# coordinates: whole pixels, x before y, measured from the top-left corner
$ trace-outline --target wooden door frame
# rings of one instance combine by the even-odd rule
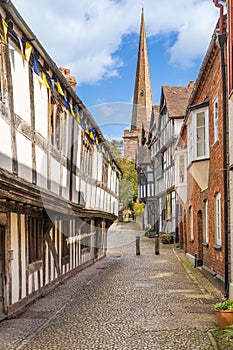
[[[2,304],[0,307],[0,315],[3,314],[7,314],[7,285],[6,266],[6,233],[5,226],[0,225],[0,245],[2,252],[2,272],[0,277],[2,280]]]
[[[203,214],[202,210],[199,210],[197,213],[197,221],[198,239],[198,253],[197,262],[197,266],[202,266],[203,264],[203,229]]]

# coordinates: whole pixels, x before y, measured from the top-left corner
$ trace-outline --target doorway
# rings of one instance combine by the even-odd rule
[[[5,263],[6,258],[5,253],[5,227],[0,225],[0,319],[3,317],[6,312],[6,282]]]
[[[197,214],[198,224],[198,253],[197,262],[197,266],[202,266],[203,264],[203,231],[203,223],[202,212],[200,209]]]

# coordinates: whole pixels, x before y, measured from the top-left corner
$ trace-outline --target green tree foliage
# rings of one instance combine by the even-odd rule
[[[135,203],[133,205],[134,216],[136,217],[140,215],[140,214],[144,212],[144,204],[139,202],[138,198]]]
[[[110,145],[113,157],[117,162],[121,168],[123,172],[123,177],[120,181],[119,188],[119,203],[122,203],[123,207],[129,209],[133,210],[133,205],[137,198],[138,194],[138,177],[137,172],[134,161],[127,160],[123,158],[122,154],[123,142],[122,140],[113,140],[108,144]]]

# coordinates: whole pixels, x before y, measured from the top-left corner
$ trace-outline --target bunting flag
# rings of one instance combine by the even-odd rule
[[[8,26],[4,19],[2,18],[3,33],[4,35],[4,41],[7,42],[7,38]]]
[[[77,121],[81,126],[81,122],[80,115],[77,111],[77,116],[76,117]]]
[[[109,153],[105,149],[103,145],[99,147],[99,141],[95,131],[93,127],[88,123],[82,119],[79,113],[79,109],[74,105],[72,105],[65,96],[64,92],[59,81],[56,81],[48,76],[43,70],[33,53],[33,67],[34,71],[37,76],[39,83],[44,85],[48,89],[52,88],[54,92],[56,84],[56,89],[58,93],[64,97],[64,102],[66,107],[75,118],[76,115],[76,120],[90,137],[92,141],[96,144],[97,149],[105,155],[110,162],[111,159]],[[8,29],[12,33],[19,43],[22,58],[29,62],[33,51],[33,48],[29,41],[25,41],[25,47],[24,49],[22,40],[26,40],[20,38],[17,33],[14,32],[13,29],[8,28],[8,24],[6,22],[0,14],[0,19],[2,19],[2,26],[3,30],[4,40],[7,44],[7,39]],[[52,104],[50,104],[49,110],[51,114],[53,110]],[[50,87],[49,81],[52,85]]]
[[[95,132],[93,128],[92,129],[92,125],[89,130],[90,130],[90,133],[89,134],[91,139],[94,140],[95,138]]]
[[[65,106],[68,110],[69,108],[69,104],[67,99],[64,95],[64,100]]]
[[[50,88],[47,80],[46,74],[43,72],[42,73],[42,79],[44,84],[47,89],[49,89]]]
[[[39,77],[38,67],[38,63],[36,58],[34,55],[34,71]]]
[[[74,113],[73,105],[70,103],[69,102],[70,111],[73,117],[74,115],[75,117],[75,111]]]
[[[52,87],[53,92],[55,87],[55,83],[54,79],[50,79]]]
[[[25,47],[25,53],[26,61],[29,62],[30,60],[31,55],[32,51],[32,47],[30,43],[28,42],[26,42]]]
[[[55,81],[55,84],[57,88],[58,93],[63,96],[64,96],[64,93],[60,84],[58,80],[56,83]]]

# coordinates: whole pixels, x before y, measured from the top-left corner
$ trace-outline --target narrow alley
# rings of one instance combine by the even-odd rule
[[[39,300],[26,309],[23,313],[15,318],[0,323],[0,350],[17,349],[31,350],[50,349],[76,349],[80,350],[103,349],[135,349],[186,349],[215,349],[212,345],[207,331],[216,326],[215,316],[211,310],[211,305],[216,301],[217,295],[209,294],[189,277],[180,260],[182,253],[171,246],[161,246],[160,255],[154,255],[154,239],[150,239],[144,236],[142,231],[135,231],[132,223],[124,226],[118,224],[109,231],[108,238],[108,256],[64,283],[47,296]],[[135,256],[135,235],[141,235],[141,256]]]

